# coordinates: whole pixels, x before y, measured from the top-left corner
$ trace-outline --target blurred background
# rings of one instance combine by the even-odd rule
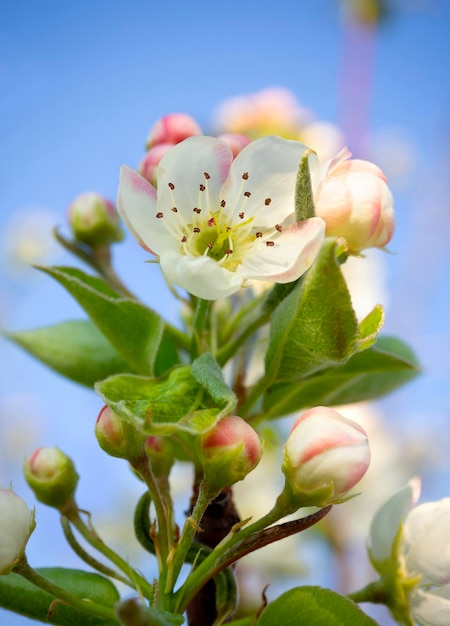
[[[29,267],[33,263],[78,264],[52,240],[51,231],[55,224],[66,230],[66,210],[76,195],[93,190],[115,200],[120,165],[136,167],[144,154],[147,132],[160,116],[181,110],[195,117],[206,134],[215,134],[231,126],[236,110],[241,119],[259,107],[263,131],[283,133],[282,124],[291,118],[302,140],[313,143],[320,154],[347,144],[354,157],[373,160],[386,172],[396,201],[397,231],[389,246],[390,255],[376,249],[346,268],[355,296],[355,307],[362,316],[378,301],[386,307],[385,333],[394,333],[411,344],[423,365],[423,374],[406,387],[369,406],[351,407],[345,415],[361,421],[372,435],[374,463],[368,475],[367,498],[355,508],[350,528],[343,508],[329,524],[330,542],[345,552],[336,575],[329,568],[330,552],[304,538],[295,555],[288,584],[322,584],[344,592],[354,590],[373,576],[364,556],[357,560],[349,536],[358,536],[362,549],[372,512],[414,473],[421,475],[424,501],[450,495],[450,334],[448,328],[450,293],[450,117],[450,3],[446,0],[289,0],[221,3],[83,0],[76,3],[16,1],[3,7],[0,25],[0,125],[1,147],[0,190],[0,326],[8,331],[25,330],[83,316],[77,304],[52,279]],[[92,391],[63,379],[8,342],[0,338],[0,484],[12,485],[31,507],[36,503],[21,474],[23,459],[39,446],[58,446],[73,458],[81,477],[78,500],[81,507],[92,511],[95,523],[112,542],[124,546],[132,561],[139,551],[131,538],[131,515],[123,521],[118,509],[130,512],[142,487],[117,459],[108,458],[98,447],[92,430],[102,403]],[[133,292],[176,324],[179,309],[160,277],[157,266],[145,264],[147,256],[130,235],[114,249],[115,268]],[[56,513],[37,503],[37,528],[27,548],[31,565],[83,565],[65,546]],[[180,473],[173,478],[185,509],[189,495],[189,484]],[[272,573],[285,556],[280,545],[267,555]],[[0,622],[16,625],[31,623],[27,619],[0,611]],[[392,623],[384,609],[365,608],[384,626]],[[286,588],[268,576],[259,587],[270,581],[269,598]],[[149,574],[150,564],[140,565]]]

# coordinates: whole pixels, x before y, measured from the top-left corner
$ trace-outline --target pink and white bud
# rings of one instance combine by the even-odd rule
[[[202,134],[202,130],[194,118],[184,113],[173,113],[162,117],[157,121],[151,129],[147,138],[146,145],[147,150],[159,144],[167,143],[174,145],[189,137]]]
[[[262,444],[256,431],[244,420],[237,416],[227,416],[218,421],[214,427],[198,438],[198,455],[206,479],[210,485],[219,489],[229,486],[241,480],[257,466],[262,454]]]
[[[131,462],[142,457],[144,450],[145,436],[138,432],[134,425],[118,414],[113,411],[110,407],[104,406],[98,416],[95,427],[95,434],[101,448],[108,454],[114,457],[126,459]]]
[[[11,489],[0,487],[0,575],[5,575],[9,574],[25,552],[25,548],[29,538],[35,527],[34,511],[30,511],[22,498],[21,498]]]
[[[220,134],[217,138],[225,142],[230,148],[233,154],[234,159],[237,155],[242,149],[251,143],[251,139],[247,136],[242,134],[235,134],[228,133],[224,134]]]
[[[68,212],[68,219],[74,238],[78,241],[94,248],[109,245],[114,242],[122,241],[124,234],[121,227],[120,219],[115,207],[111,202],[95,192],[86,192],[76,197],[69,207]]]
[[[29,458],[25,460],[24,469],[24,474],[27,482],[34,492],[37,499],[45,504],[59,509],[69,503],[73,502],[74,495],[79,478],[72,460],[58,448],[42,447],[34,452]]]
[[[361,250],[372,247],[384,248],[393,236],[395,225],[393,198],[386,181],[386,177],[380,169],[372,163],[364,160],[350,160],[351,154],[345,147],[335,158],[321,166],[318,184],[314,193],[316,215],[324,219],[326,226],[326,235],[333,237],[345,237],[351,253],[358,254]]]
[[[138,173],[142,176],[155,187],[157,187],[157,178],[156,174],[158,166],[161,160],[165,155],[173,146],[173,144],[167,143],[161,143],[154,146],[148,150],[138,165]]]
[[[301,506],[324,506],[342,501],[350,489],[359,482],[366,472],[370,463],[370,451],[366,432],[360,425],[344,417],[335,410],[325,407],[315,407],[305,412],[295,423],[285,445],[283,464],[282,468],[286,478],[286,491],[289,499],[299,501]]]

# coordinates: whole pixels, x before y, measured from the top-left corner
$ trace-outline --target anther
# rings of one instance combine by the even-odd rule
[[[196,227],[194,227],[193,230],[194,233],[200,233],[200,228]]]
[[[200,214],[201,213],[201,209],[196,207],[192,210],[197,214]]]
[[[280,224],[276,224],[275,227],[275,228],[278,232],[282,232],[282,226]]]
[[[238,215],[240,219],[243,219],[245,215],[244,212],[240,212]]]
[[[247,191],[245,193],[244,191],[244,196],[248,197],[247,198],[251,196],[251,192]]]
[[[201,184],[199,186],[200,191],[204,191],[206,189],[205,185]]]
[[[226,201],[224,200],[222,200],[220,204],[220,205],[223,209],[226,205]]]
[[[226,228],[226,232],[230,232],[232,230],[231,227],[227,226]]]
[[[271,201],[271,198],[266,198],[265,200],[265,204],[266,206],[270,205]]]
[[[225,254],[227,255],[232,254],[233,250],[231,249],[227,249],[226,251],[225,249]]]
[[[256,233],[256,238],[261,238],[263,235],[263,233],[259,231],[257,232]]]
[[[208,172],[204,172],[204,176],[206,180],[209,180],[211,177]]]
[[[171,190],[174,190],[175,186],[172,182],[169,182],[168,185]]]
[[[207,225],[210,227],[214,226],[216,224],[215,219],[216,218],[212,217],[207,221]]]
[[[177,207],[172,207],[171,211],[172,210],[175,214],[176,213],[178,212]]]
[[[158,217],[159,219],[164,217],[163,213],[162,212],[158,212],[156,215],[157,219]]]
[[[187,241],[187,237],[185,236],[183,236],[181,240],[182,243],[185,243]]]
[[[248,172],[245,172],[244,174],[243,172],[242,179],[247,180],[248,180],[249,176]]]
[[[267,241],[266,244],[266,246],[271,247],[273,247],[275,245],[273,241]]]
[[[213,247],[213,245],[210,241],[207,245],[207,248],[211,250]]]

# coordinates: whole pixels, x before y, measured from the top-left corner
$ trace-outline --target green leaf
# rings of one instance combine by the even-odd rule
[[[309,155],[313,153],[313,151],[308,149],[304,153],[300,161],[296,179],[295,198],[295,220],[298,222],[315,216],[315,210],[311,183],[309,163]]]
[[[222,407],[225,414],[230,414],[237,404],[237,400],[234,393],[225,382],[222,371],[220,367],[214,358],[210,353],[205,353],[196,359],[191,366],[191,372],[196,381],[205,389],[212,399],[215,404]]]
[[[85,613],[80,612],[60,602],[56,603],[52,615],[47,619],[47,615],[51,604],[55,599],[53,596],[37,587],[19,575],[13,573],[6,576],[0,577],[0,606],[38,621],[65,626],[113,626],[117,626],[117,622],[104,620],[98,617],[92,617]],[[119,595],[113,584],[107,579],[97,574],[72,569],[56,568],[40,568],[36,571],[47,578],[80,598],[88,598],[98,604],[112,608],[119,599]]]
[[[228,413],[232,401],[216,379],[212,384],[204,380],[205,388],[193,377],[190,366],[175,367],[165,378],[151,378],[132,375],[116,375],[96,384],[96,390],[105,402],[118,414],[131,421],[145,434],[153,434],[168,435],[180,430],[196,434],[206,432],[222,417]],[[201,377],[201,363],[197,370],[197,375]]]
[[[409,346],[396,338],[387,336],[379,338],[375,346],[353,356],[342,366],[330,368],[307,378],[275,385],[267,390],[263,403],[267,419],[283,416],[303,408],[321,405],[331,406],[351,403],[374,399],[385,395],[416,377],[420,371],[418,361]]]
[[[114,374],[130,371],[130,368],[92,322],[86,320],[66,321],[53,326],[28,331],[5,333],[6,337],[23,348],[53,370],[78,383],[92,387],[94,383]]]
[[[360,351],[365,350],[375,344],[384,322],[384,311],[382,305],[376,305],[372,311],[362,320],[359,326],[359,337],[357,343],[357,350]]]
[[[336,251],[339,244],[335,239],[326,239],[314,264],[295,288],[280,304],[274,312],[271,325],[269,345],[266,357],[266,377],[271,383],[295,380],[331,366],[345,362],[355,350],[358,333],[357,321],[352,306],[350,295],[336,259]]]
[[[257,626],[296,626],[300,624],[311,626],[373,626],[377,623],[359,608],[354,602],[335,592],[330,590],[312,586],[307,586],[291,589],[269,604],[257,621]]]
[[[58,267],[37,267],[42,271],[50,275],[62,285],[78,302],[101,332],[127,363],[138,373],[144,375],[153,375],[154,364],[164,329],[163,319],[155,312],[138,302],[128,298],[120,297],[105,283],[100,279],[86,274],[80,270],[74,268]]]

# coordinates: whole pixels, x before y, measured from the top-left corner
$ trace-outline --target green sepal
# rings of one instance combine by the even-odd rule
[[[352,306],[350,295],[336,258],[339,242],[334,239],[326,239],[315,262],[294,289],[279,305],[274,312],[271,325],[269,345],[266,357],[266,376],[269,383],[275,383],[293,381],[332,366],[338,365],[345,362],[355,350],[358,337],[358,325]]]
[[[384,308],[380,305],[376,305],[372,311],[359,323],[359,335],[357,342],[356,348],[359,352],[365,350],[374,345],[384,324]]]
[[[74,320],[47,327],[26,331],[5,333],[5,337],[17,344],[50,368],[69,379],[81,384],[91,387],[98,381],[117,373],[130,372],[131,368],[117,352],[92,322],[88,320]]]
[[[90,616],[60,602],[55,603],[51,616],[47,617],[50,606],[55,599],[52,595],[40,589],[18,574],[13,573],[0,578],[0,606],[4,608],[38,621],[63,626],[113,626],[117,626],[117,622]],[[113,608],[119,599],[119,595],[114,585],[106,578],[97,574],[74,569],[56,568],[36,568],[37,572],[80,598],[88,598],[94,602],[103,606]]]
[[[379,338],[375,346],[354,355],[343,365],[329,368],[312,376],[274,385],[268,389],[264,396],[263,405],[266,420],[281,417],[307,407],[318,406],[334,406],[370,400],[386,395],[416,377],[421,372],[417,359],[409,346],[397,338],[385,336]]]
[[[373,626],[377,623],[359,608],[354,602],[331,590],[313,586],[307,586],[291,589],[269,604],[256,622],[256,626],[291,626],[295,624],[321,624],[329,626]]]
[[[125,419],[131,420],[140,431],[149,435],[169,435],[179,430],[194,434],[200,434],[212,428],[217,421],[229,413],[235,405],[236,401],[232,392],[226,392],[225,385],[218,377],[217,372],[208,378],[203,366],[205,362],[201,361],[194,369],[197,379],[193,375],[189,366],[174,367],[164,378],[152,378],[133,375],[115,375],[95,385],[96,390],[108,406]]]
[[[59,267],[37,267],[42,271],[50,275],[66,289],[80,305],[105,337],[135,372],[144,375],[153,375],[155,360],[164,330],[164,321],[158,314],[142,304],[129,298],[121,297],[104,282],[99,278],[86,274],[77,268]]]
[[[295,192],[295,221],[298,222],[315,216],[315,211],[311,181],[309,163],[309,155],[316,155],[311,149],[306,149],[301,158],[297,172]]]

